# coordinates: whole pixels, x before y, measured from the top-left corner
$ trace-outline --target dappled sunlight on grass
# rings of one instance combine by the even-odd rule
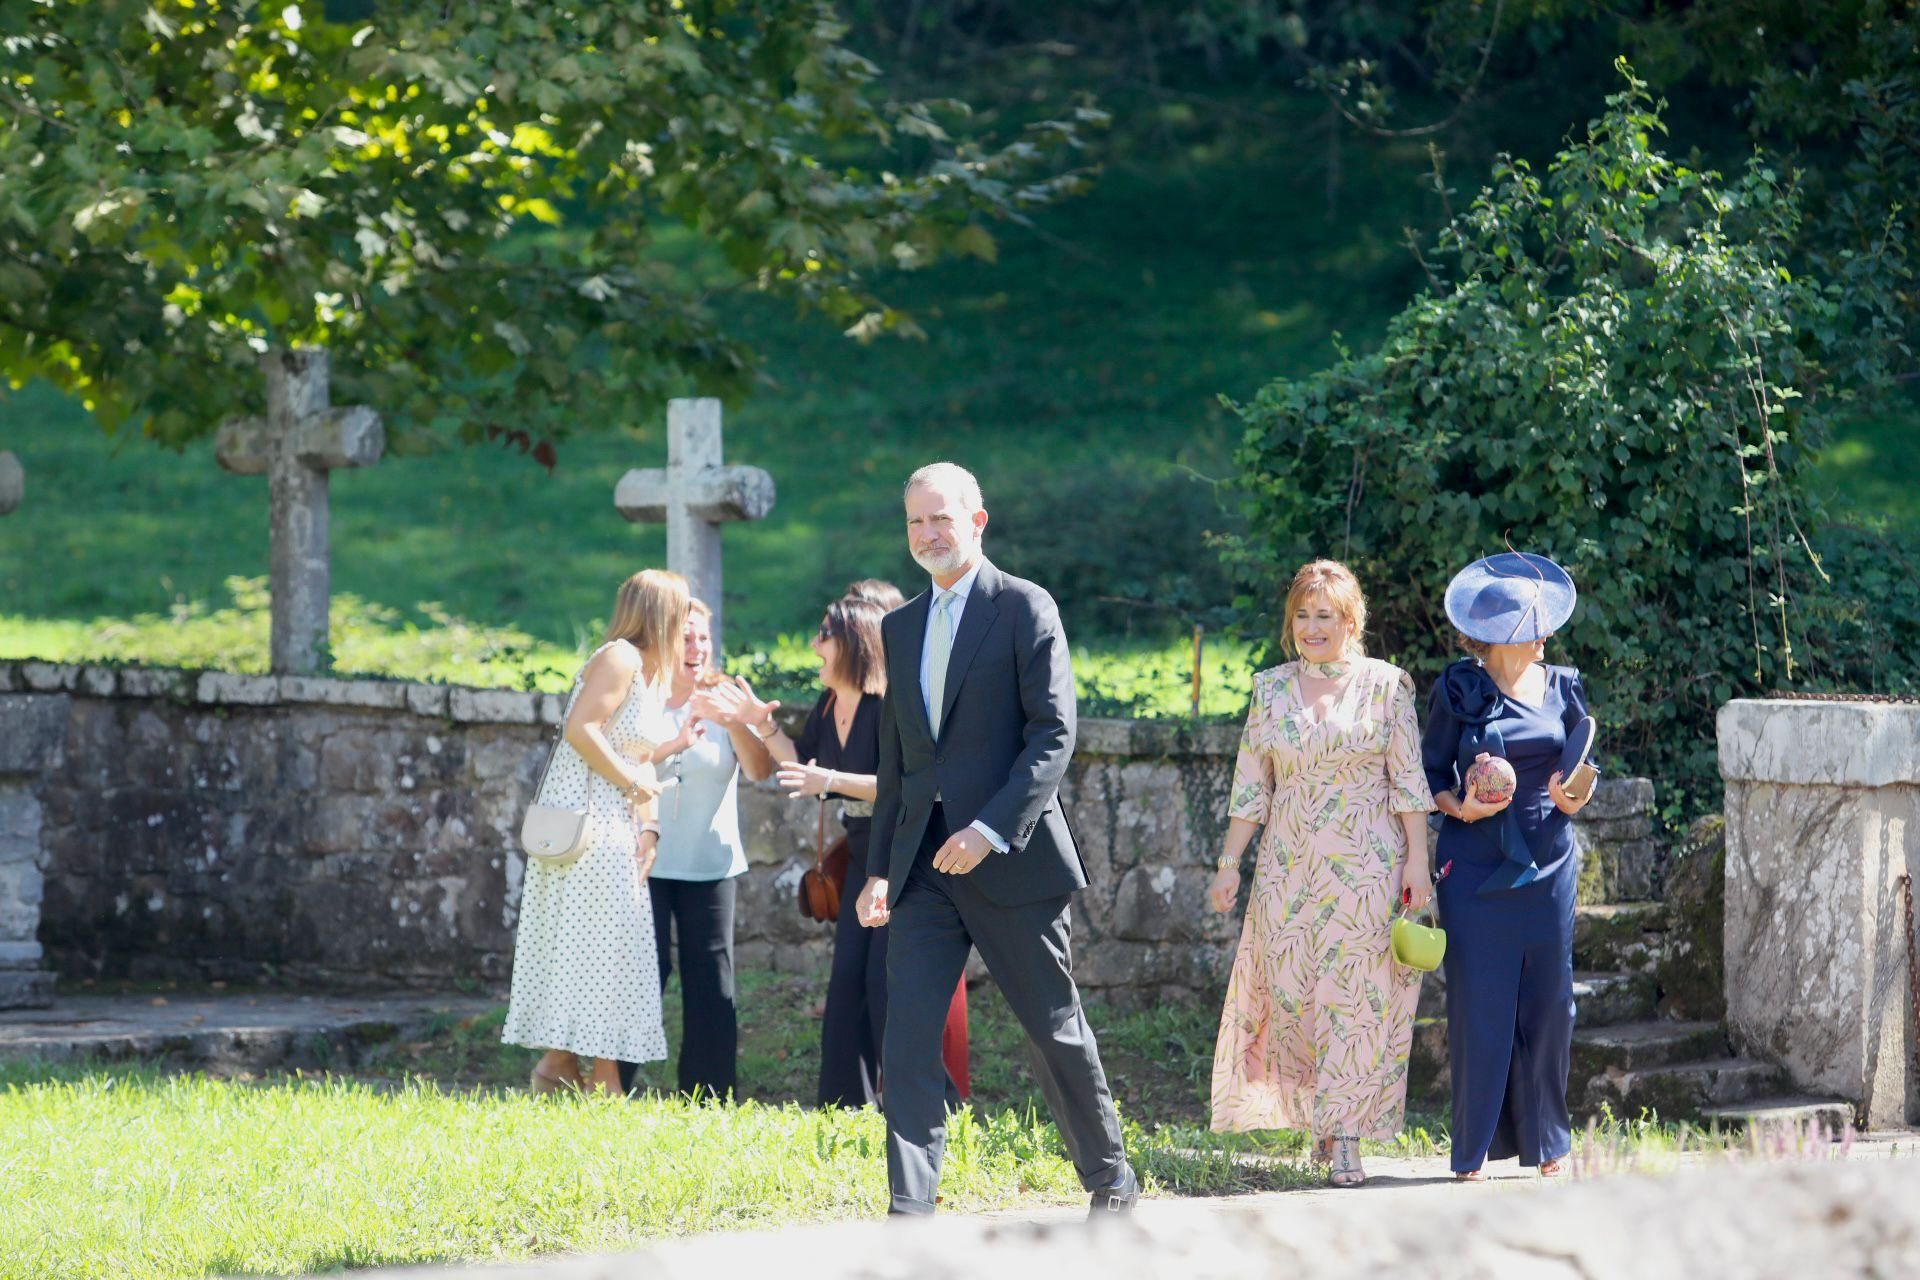
[[[511,627],[483,627],[428,601],[406,612],[372,604],[353,594],[339,594],[330,603],[334,676],[416,680],[563,693],[583,658],[598,643],[598,630],[580,629],[572,647],[544,641]],[[231,603],[221,609],[183,603],[168,613],[84,622],[0,615],[0,659],[94,662],[262,673],[268,666],[269,618],[264,580],[235,578],[226,583]],[[1083,716],[1114,715],[1183,719],[1191,713],[1192,662],[1189,642],[1075,649],[1074,658]],[[761,696],[804,707],[818,695],[818,662],[802,633],[789,633],[764,646],[739,648],[728,656],[728,669],[751,680]],[[1240,642],[1210,641],[1202,666],[1202,717],[1236,716],[1243,713],[1251,686],[1250,649]]]
[[[1916,432],[1914,416],[1895,414],[1857,418],[1842,425],[1823,456],[1820,471],[1833,514],[1880,531],[1911,546],[1920,547],[1920,433]]]

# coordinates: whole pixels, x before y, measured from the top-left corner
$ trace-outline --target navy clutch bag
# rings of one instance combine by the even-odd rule
[[[1588,797],[1598,778],[1598,771],[1591,761],[1592,752],[1598,728],[1593,717],[1585,715],[1570,732],[1558,766],[1563,788],[1573,800],[1583,800]]]

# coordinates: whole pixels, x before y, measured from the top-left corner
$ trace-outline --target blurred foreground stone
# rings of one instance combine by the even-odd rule
[[[935,1280],[1038,1276],[1059,1280],[1152,1276],[1199,1280],[1356,1280],[1360,1277],[1419,1277],[1423,1280],[1715,1280],[1801,1280],[1920,1275],[1920,1163],[1900,1159],[1820,1164],[1715,1165],[1666,1178],[1620,1178],[1549,1187],[1527,1193],[1444,1182],[1419,1187],[1326,1194],[1285,1193],[1230,1201],[1146,1201],[1132,1222],[1099,1224],[955,1218],[903,1225],[874,1221],[747,1235],[712,1235],[625,1255],[563,1258],[515,1266],[368,1271],[365,1280],[450,1275],[499,1280],[711,1280],[715,1277],[777,1276],[784,1280]]]

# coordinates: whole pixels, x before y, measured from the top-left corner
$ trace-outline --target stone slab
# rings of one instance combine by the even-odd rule
[[[397,710],[404,710],[407,705],[407,687],[406,683],[368,680],[348,680],[309,676],[282,676],[279,681],[281,700],[287,702]]]
[[[258,706],[272,705],[280,700],[279,685],[276,677],[246,675],[224,672],[206,672],[201,674],[196,682],[195,696],[201,703]]]
[[[80,667],[30,660],[21,662],[17,669],[21,682],[27,689],[42,692],[67,692],[73,690],[78,682]]]
[[[393,1039],[445,1012],[469,1017],[497,1007],[494,1001],[467,996],[371,995],[364,997],[320,997],[273,994],[185,996],[62,996],[43,1012],[0,1012],[0,1059],[54,1061],[165,1058],[178,1062],[238,1071],[324,1064],[314,1058],[334,1057],[354,1046]]]
[[[540,722],[539,708],[542,695],[508,690],[486,690],[454,687],[449,690],[449,711],[454,721],[462,723],[498,723],[531,724]]]
[[[1720,773],[1729,781],[1828,786],[1881,787],[1920,779],[1920,708],[1911,705],[1767,699],[1730,701],[1719,710],[1717,724]]]
[[[1652,782],[1644,778],[1603,778],[1596,785],[1594,797],[1580,812],[1577,819],[1590,822],[1608,822],[1650,816],[1654,810],[1655,798]]]
[[[55,995],[54,974],[29,970],[0,969],[0,1010],[44,1009],[53,1006]]]
[[[191,674],[183,671],[161,668],[126,668],[118,671],[118,690],[123,697],[186,699],[192,695],[195,683]]]
[[[1849,1099],[1874,1126],[1920,1121],[1920,1072],[1913,1067],[1915,1036],[1907,994],[1908,949],[1897,879],[1920,864],[1920,786],[1799,785],[1729,779],[1726,792],[1725,911],[1723,932],[1728,1019],[1739,1049],[1785,1066],[1798,1090]],[[1920,724],[1920,706],[1904,712]],[[1809,708],[1816,721],[1826,708]]]
[[[0,774],[35,774],[58,763],[72,701],[64,694],[16,693],[0,695]]]

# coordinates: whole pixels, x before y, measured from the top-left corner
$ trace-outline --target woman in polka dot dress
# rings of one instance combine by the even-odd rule
[[[650,898],[645,883],[657,852],[657,784],[651,760],[657,746],[675,736],[664,707],[689,608],[688,583],[678,574],[648,569],[629,578],[619,590],[608,640],[590,657],[579,676],[567,709],[565,730],[540,798],[543,802],[588,812],[589,848],[569,866],[528,865],[522,890],[510,1003],[502,1041],[544,1050],[530,1081],[535,1092],[582,1086],[581,1058],[592,1058],[591,1087],[618,1090],[618,1062],[658,1061],[667,1057]]]

